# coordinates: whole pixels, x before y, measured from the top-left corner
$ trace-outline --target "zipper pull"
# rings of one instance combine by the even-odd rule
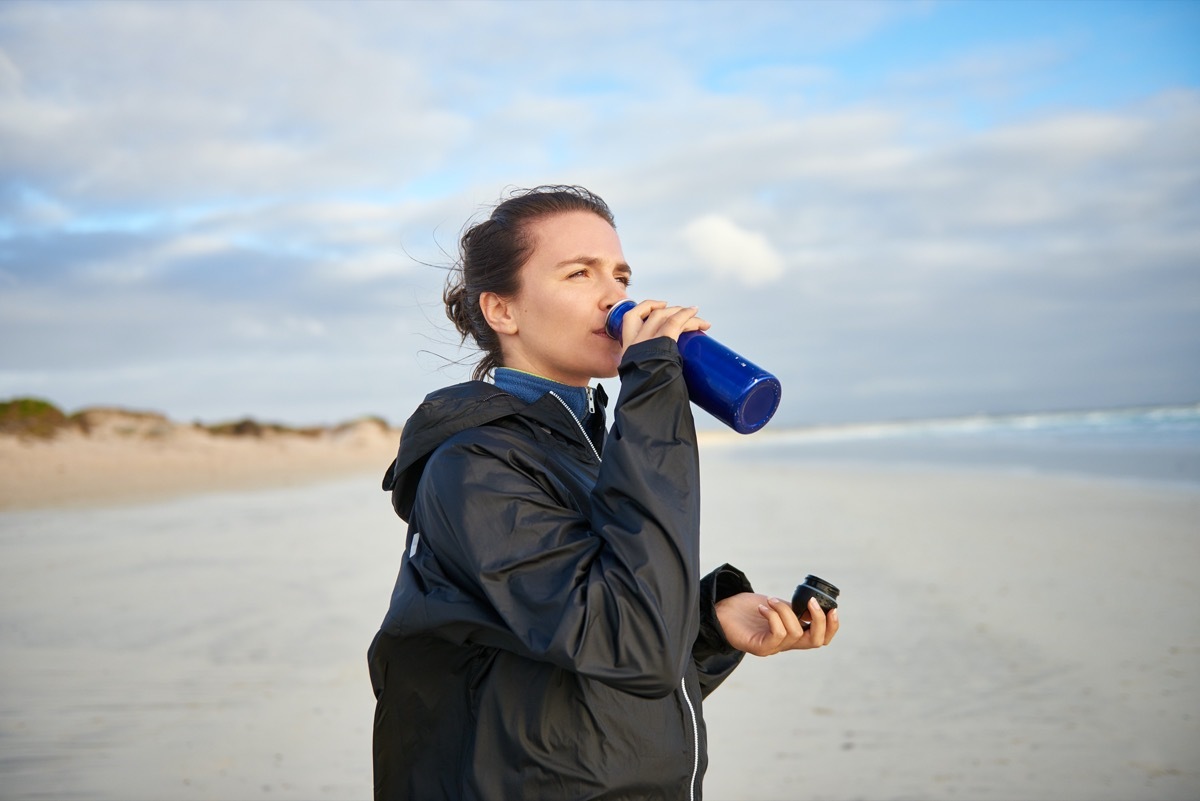
[[[595,411],[594,401],[593,388],[589,386],[585,387],[588,403],[588,410],[589,414],[593,414]]]

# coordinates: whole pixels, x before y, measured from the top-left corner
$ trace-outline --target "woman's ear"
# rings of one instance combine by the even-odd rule
[[[493,292],[482,292],[479,297],[480,308],[484,318],[490,327],[498,334],[518,334],[518,326],[512,312],[512,306],[508,300]]]

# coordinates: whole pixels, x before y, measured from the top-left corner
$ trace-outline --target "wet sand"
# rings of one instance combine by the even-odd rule
[[[707,476],[706,500],[719,493],[756,499],[743,504],[709,503],[705,521],[707,555],[741,564],[758,584],[787,591],[809,571],[840,585],[843,630],[829,649],[747,660],[706,706],[712,756],[707,792],[712,799],[1183,799],[1200,797],[1200,551],[1200,490],[1009,473],[904,471],[739,465],[736,470],[714,465]]]
[[[707,799],[1180,799],[1200,797],[1200,581],[1200,489],[981,471],[941,471],[760,463],[722,447],[704,451],[704,563],[736,563],[763,590],[785,595],[810,571],[841,586],[843,631],[830,649],[748,660],[705,704],[711,743]],[[372,700],[364,652],[384,611],[402,550],[402,527],[377,484],[384,461],[323,481],[248,491],[211,491],[147,501],[17,509],[0,513],[0,795],[7,799],[368,799]]]

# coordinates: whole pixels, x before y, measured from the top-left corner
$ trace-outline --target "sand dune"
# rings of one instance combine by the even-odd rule
[[[395,453],[400,433],[374,417],[318,430],[286,430],[246,421],[224,427],[225,434],[195,425],[175,423],[161,415],[113,409],[89,409],[76,416],[81,425],[62,428],[50,439],[0,435],[0,510],[122,503],[168,498],[196,492],[289,486],[342,475],[377,470],[381,475]]]

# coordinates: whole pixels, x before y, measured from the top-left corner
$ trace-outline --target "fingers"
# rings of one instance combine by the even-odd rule
[[[639,303],[626,314],[624,319],[622,340],[625,346],[663,336],[667,336],[675,340],[685,331],[707,330],[711,324],[697,316],[697,307],[668,306],[664,301],[647,300]]]
[[[759,604],[759,611],[770,627],[770,636],[763,638],[758,655],[764,656],[778,653],[782,651],[805,647],[801,644],[805,636],[805,632],[800,622],[786,601],[773,597],[768,599],[767,605]]]
[[[812,620],[807,632],[811,637],[811,644],[803,647],[813,648],[828,645],[836,634],[840,624],[838,616],[838,611],[835,607],[827,615],[820,606],[816,599],[812,597],[808,604],[808,615]]]
[[[800,631],[800,636],[790,637],[787,643],[780,650],[794,649],[803,650],[818,648],[828,645],[838,630],[839,624],[836,608],[826,615],[816,599],[812,598],[802,616],[798,618],[792,611],[790,605],[782,602],[779,613],[782,619],[790,618],[795,621],[796,629]]]
[[[826,643],[827,625],[826,615],[815,598],[810,598],[808,604],[808,611],[811,623],[806,633],[810,636],[811,644],[807,647],[820,647]]]
[[[749,593],[733,596],[741,601],[744,613],[752,615],[757,608],[758,625],[747,621],[747,625],[739,624],[736,617],[722,616],[722,604],[730,605],[726,612],[733,608],[729,599],[718,603],[718,614],[728,638],[738,649],[757,656],[768,656],[789,650],[806,650],[827,646],[838,630],[839,622],[836,608],[826,614],[814,599],[798,618],[789,603],[778,598]],[[802,622],[810,617],[812,625]]]
[[[789,646],[803,638],[805,631],[799,620],[792,609],[790,603],[777,598],[772,597],[769,602],[782,623],[786,634],[786,641]]]
[[[774,598],[768,601],[771,606],[759,604],[759,613],[766,619],[770,627],[770,637],[764,640],[764,644],[772,654],[778,651],[778,645],[786,635],[786,627],[777,611],[773,607]]]

